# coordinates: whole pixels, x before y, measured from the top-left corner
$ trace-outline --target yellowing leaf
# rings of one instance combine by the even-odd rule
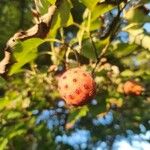
[[[95,7],[95,5],[101,0],[81,0],[81,1],[85,6],[91,10]]]
[[[30,105],[30,100],[31,99],[27,98],[23,100],[22,103],[22,108],[28,108]]]
[[[46,0],[52,4],[55,4],[56,0]]]
[[[107,100],[107,106],[108,110],[109,108],[114,106],[118,108],[122,107],[123,103],[123,100],[120,98],[110,98],[108,99]]]

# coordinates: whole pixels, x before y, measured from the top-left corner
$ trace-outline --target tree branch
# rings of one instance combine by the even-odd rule
[[[40,22],[32,27],[25,31],[21,31],[16,33],[10,38],[6,44],[6,46],[4,50],[4,57],[0,62],[0,74],[4,74],[6,73],[6,69],[7,65],[10,65],[12,49],[17,43],[19,41],[23,41],[32,38],[42,38],[42,39],[46,37],[50,29],[52,21],[52,19],[56,10],[56,8],[58,8],[60,4],[61,0],[57,0],[55,4],[56,5],[51,5],[48,10],[48,12],[39,18],[40,20]]]
[[[126,7],[127,3],[125,3],[124,7],[121,9],[120,9],[118,0],[116,0],[118,11],[117,15],[115,16],[110,26],[108,31],[105,36],[106,37],[100,38],[102,39],[107,37],[110,36],[109,41],[105,47],[103,48],[101,53],[97,58],[97,60],[94,67],[92,71],[92,75],[94,75],[95,69],[96,71],[97,66],[101,60],[101,59],[105,54],[108,49],[110,44],[113,40],[116,34],[117,30],[118,30],[120,25],[117,24],[120,22],[120,18],[121,14],[125,7]]]

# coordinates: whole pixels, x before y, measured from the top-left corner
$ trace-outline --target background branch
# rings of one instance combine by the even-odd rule
[[[113,40],[120,26],[119,21],[120,23],[120,16],[125,7],[126,7],[127,3],[125,3],[124,7],[121,9],[119,5],[121,4],[117,1],[119,0],[116,0],[117,7],[118,11],[117,15],[115,16],[110,26],[108,31],[105,36],[106,37],[102,37],[105,38],[109,36],[110,36],[109,41],[106,45],[102,50],[102,51],[98,57],[97,56],[97,60],[94,67],[92,71],[92,75],[94,75],[95,69],[96,71],[97,66],[101,60],[101,59],[105,54],[109,47],[109,46]]]
[[[0,74],[5,74],[7,66],[12,65],[10,64],[11,60],[11,53],[12,53],[11,49],[16,45],[18,41],[23,41],[32,38],[42,38],[42,39],[46,37],[49,32],[51,25],[54,13],[55,13],[56,9],[57,8],[58,8],[61,2],[61,0],[57,0],[55,4],[55,5],[50,6],[47,13],[40,17],[41,22],[40,22],[32,27],[25,31],[21,31],[16,33],[10,38],[6,44],[6,47],[4,49],[4,57],[0,62]],[[20,22],[22,22],[21,20]]]

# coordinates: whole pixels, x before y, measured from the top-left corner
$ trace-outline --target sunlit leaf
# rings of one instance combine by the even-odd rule
[[[123,103],[123,99],[121,98],[109,98],[105,101],[107,101],[107,106],[108,110],[110,108],[116,107],[118,108],[122,107]]]
[[[19,42],[17,46],[16,46],[14,50],[14,54],[16,61],[16,63],[12,66],[9,74],[11,75],[13,74],[21,71],[21,67],[22,67],[27,63],[29,63],[35,59],[38,55],[37,51],[37,47],[44,42],[42,39],[38,39],[35,38],[31,39],[30,39],[23,42]]]
[[[88,8],[92,10],[99,1],[100,0],[93,0],[95,1],[91,0],[81,0],[82,3]]]
[[[48,1],[52,4],[55,4],[56,0],[46,0]]]
[[[128,21],[133,23],[134,22],[141,24],[147,22],[149,22],[150,20],[150,16],[146,15],[144,11],[144,9],[136,8],[132,8],[128,10],[124,15],[125,17]]]
[[[71,4],[70,0],[63,0],[61,4],[57,10],[56,11],[53,17],[51,28],[51,29],[48,36],[53,37],[55,37],[58,29],[62,27],[66,27],[72,24],[73,23],[73,19],[71,13],[70,14],[70,10],[72,7],[72,2]]]
[[[137,43],[135,44],[139,45],[144,48],[150,50],[150,46],[149,42],[150,40],[150,36],[148,36],[148,35],[144,33],[143,29],[139,28],[140,29],[129,29],[125,30],[129,33],[129,42],[132,43]]]
[[[126,70],[122,72],[121,75],[126,77],[130,77],[134,75],[134,72],[130,70]]]
[[[19,118],[21,116],[21,112],[16,112],[18,111],[14,112],[16,111],[9,111],[8,116],[7,114],[7,119],[12,119]]]
[[[0,110],[4,109],[9,103],[9,99],[0,98]]]
[[[121,43],[117,41],[112,44],[113,46],[112,54],[113,52],[114,54],[114,55],[118,57],[118,58],[127,56],[133,52],[135,51],[138,46],[135,44]]]
[[[95,6],[93,10],[92,9],[91,21],[92,21],[103,15],[107,12],[113,9],[115,7],[112,5],[101,4],[96,6]]]
[[[1,150],[5,149],[7,144],[8,144],[9,140],[6,138],[2,138],[4,139],[0,138],[0,150]]]

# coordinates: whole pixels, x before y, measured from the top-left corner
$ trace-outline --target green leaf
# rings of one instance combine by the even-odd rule
[[[72,124],[73,124],[79,119],[82,117],[86,116],[86,114],[87,114],[89,110],[87,106],[83,106],[82,108],[73,109],[70,113],[68,118],[68,122]]]
[[[125,30],[129,33],[129,39],[130,43],[134,43],[138,45],[139,45],[145,49],[146,49],[150,50],[150,46],[149,42],[150,40],[150,36],[146,35],[143,30],[144,29],[138,28],[140,29],[129,29],[131,28]]]
[[[101,0],[80,0],[85,6],[91,10],[95,7],[95,5]]]
[[[7,144],[8,144],[9,140],[7,138],[1,139],[0,137],[0,150],[4,150],[5,149]]]
[[[128,55],[134,51],[135,51],[138,46],[136,44],[122,43],[118,42],[120,41],[116,41],[111,45],[113,45],[113,49],[115,50],[112,51],[115,56],[119,58],[122,57],[124,57]]]
[[[72,2],[71,4],[70,0],[62,0],[61,4],[57,10],[56,11],[53,17],[51,28],[51,29],[48,36],[51,36],[49,37],[54,38],[56,35],[58,29],[62,27],[66,27],[72,24],[73,23],[73,19],[71,13],[70,14],[70,10],[72,7]]]
[[[12,119],[19,118],[21,116],[21,112],[13,111],[9,111],[8,116],[7,114],[7,119]]]
[[[139,24],[143,23],[142,24],[146,22],[150,22],[150,16],[145,14],[144,9],[142,9],[138,7],[136,8],[131,8],[127,11],[124,13],[124,16],[128,21],[134,23],[132,22],[141,23]]]
[[[44,40],[36,38],[32,38],[32,39],[27,40],[23,42],[19,42],[16,46],[14,50],[14,56],[16,60],[16,63],[12,66],[10,71],[9,74],[10,75],[17,73],[21,71],[21,66],[22,68],[25,64],[30,62],[34,60],[38,55],[37,51],[37,47],[44,42]]]
[[[111,10],[115,7],[112,5],[100,4],[102,5],[99,5],[95,6],[93,10],[92,11],[91,17],[91,21],[93,21],[102,15]]]
[[[55,4],[56,0],[46,0],[52,4]]]
[[[93,46],[91,41],[87,40],[82,43],[81,55],[82,55],[90,59],[92,59],[96,60],[95,50]],[[97,54],[99,52],[98,49],[99,45],[100,47],[99,43],[95,43],[96,48],[97,50]]]
[[[134,72],[130,70],[126,70],[122,72],[121,75],[121,76],[126,77],[133,77],[134,76]]]
[[[0,110],[1,110],[6,107],[9,103],[10,102],[8,98],[0,98]]]
[[[95,117],[99,114],[104,113],[107,111],[106,107],[106,103],[105,99],[108,97],[105,95],[105,98],[102,98],[100,94],[97,94],[95,98],[97,101],[97,105],[89,105],[89,113],[94,117]]]
[[[40,14],[44,15],[43,14],[47,13],[48,8],[50,5],[51,4],[53,4],[54,0],[36,0],[36,6],[38,10],[40,13]],[[51,2],[52,2],[53,3],[51,3]]]
[[[16,136],[18,136],[23,134],[27,131],[24,129],[16,129],[16,130],[11,132],[9,135],[9,137],[10,139]]]
[[[97,19],[93,21],[92,21],[90,25],[90,31],[92,31],[100,29],[102,24],[101,20]]]
[[[84,40],[82,44],[81,55],[82,55],[90,59],[96,60],[95,48],[94,47],[91,41],[89,40],[85,40],[85,42]],[[96,41],[94,42],[96,49],[98,55],[99,55],[101,51],[107,42],[107,40],[105,41],[106,40],[102,41]]]
[[[3,79],[0,75],[0,87],[4,87],[6,84],[7,83],[5,79]]]
[[[0,98],[0,110],[4,109],[5,107],[6,109],[9,108],[7,109],[14,108],[18,108],[16,107],[21,108],[22,100],[22,95],[16,91],[10,91],[5,93],[7,95],[5,96],[6,97]]]

